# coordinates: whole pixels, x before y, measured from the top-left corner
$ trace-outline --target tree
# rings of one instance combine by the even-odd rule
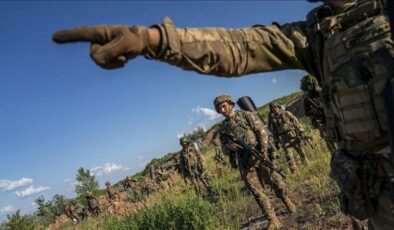
[[[75,188],[75,192],[80,196],[86,194],[84,193],[89,192],[96,193],[96,192],[99,188],[99,184],[94,175],[90,173],[90,170],[86,169],[86,170],[82,167],[78,169],[78,174],[76,175],[76,179],[79,183],[77,184]]]
[[[28,230],[32,230],[36,227],[32,224],[31,218],[32,220],[31,216],[24,215],[20,215],[20,210],[17,210],[15,214],[9,215],[7,215],[7,219],[2,225],[1,223],[0,229],[9,230],[19,229]]]

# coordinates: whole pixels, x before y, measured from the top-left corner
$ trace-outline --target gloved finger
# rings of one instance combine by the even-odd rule
[[[101,64],[101,65],[109,62],[120,61],[122,61],[122,58],[118,59],[120,60],[116,60],[121,56],[125,57],[125,59],[129,59],[133,58],[138,54],[132,55],[133,54],[129,51],[130,49],[130,45],[126,40],[125,36],[122,35],[124,34],[118,34],[112,40],[104,45],[93,44],[91,48],[91,54],[94,60]],[[124,63],[126,60],[123,61]]]
[[[123,55],[118,56],[111,59],[106,54],[106,50],[105,46],[102,46],[98,44],[92,44],[90,50],[91,48],[91,53],[90,51],[91,57],[95,63],[103,68],[107,69],[111,69],[123,67],[126,62],[127,62],[127,58]]]
[[[109,34],[110,33],[108,33],[111,27],[107,26],[89,26],[85,27],[81,27],[67,30],[63,30],[55,32],[52,37],[54,42],[61,43],[73,42],[84,41],[90,41],[90,42],[103,44],[108,41],[106,40],[109,38],[105,36]]]

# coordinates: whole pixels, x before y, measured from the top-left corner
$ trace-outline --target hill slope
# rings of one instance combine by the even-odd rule
[[[104,197],[99,198],[103,212],[99,218],[88,217],[84,222],[76,226],[65,217],[50,227],[54,229],[188,229],[263,229],[267,223],[266,219],[261,213],[255,201],[240,179],[239,172],[228,167],[215,164],[214,159],[214,148],[209,144],[204,154],[208,177],[218,194],[213,198],[205,197],[198,197],[191,186],[184,183],[176,173],[170,177],[173,187],[156,187],[153,193],[143,198],[137,199],[127,192],[121,193],[122,199],[114,210],[110,209],[108,204]],[[297,204],[298,213],[290,215],[282,204],[273,194],[269,185],[265,185],[265,192],[269,194],[277,214],[286,229],[351,229],[351,220],[339,211],[339,204],[337,196],[338,191],[337,187],[329,177],[329,163],[331,155],[328,151],[317,130],[312,130],[309,121],[301,117],[306,133],[313,138],[313,146],[304,146],[311,164],[303,167],[297,155],[296,157],[299,170],[292,176],[288,171],[283,149],[279,151],[280,160],[276,164],[290,175],[285,181],[288,187],[291,199]],[[295,93],[289,96],[276,100],[279,104],[286,104],[290,110],[300,116],[300,99],[303,94]],[[149,168],[151,164],[171,165],[171,162],[176,162],[177,152],[171,153],[160,159],[156,159],[147,166],[144,171],[136,175],[142,179],[148,176]],[[218,126],[214,125],[206,133],[204,143],[210,143],[210,139]],[[258,109],[261,115],[266,116],[268,112],[268,104]]]

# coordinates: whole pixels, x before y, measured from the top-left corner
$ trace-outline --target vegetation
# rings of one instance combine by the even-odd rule
[[[249,193],[240,179],[239,172],[227,166],[217,166],[214,161],[214,148],[208,148],[205,155],[208,177],[216,192],[216,196],[210,197],[205,194],[202,198],[196,195],[193,188],[180,180],[170,192],[166,191],[154,193],[148,197],[135,197],[135,194],[127,194],[127,202],[135,202],[143,206],[138,212],[121,216],[111,215],[106,211],[98,218],[87,217],[80,225],[80,229],[241,229],[247,229],[264,220],[254,199]],[[336,195],[337,187],[328,176],[330,155],[324,142],[320,137],[318,130],[313,130],[307,119],[301,119],[307,134],[313,138],[313,147],[305,146],[306,152],[311,163],[304,167],[294,152],[299,170],[293,176],[289,173],[283,150],[279,150],[280,159],[276,162],[277,166],[288,173],[288,177],[285,182],[288,187],[291,198],[297,201],[298,209],[297,214],[289,215],[281,202],[271,196],[276,212],[281,220],[286,223],[286,229],[346,229],[348,222],[347,218],[339,211],[339,203]],[[32,216],[21,216],[18,212],[14,215],[8,217],[7,221],[1,225],[0,229],[34,229],[39,229],[41,225],[45,227],[52,221],[54,216],[61,214],[64,197],[58,196],[48,203],[41,197],[36,201],[39,207],[36,213]],[[82,195],[87,191],[97,191],[98,185],[93,175],[87,170],[80,168],[76,179],[80,182],[77,193]],[[179,152],[167,153],[163,158],[152,160],[143,171],[134,176],[140,177],[147,174],[151,164],[162,164],[175,156]],[[301,95],[296,93],[276,101],[280,104],[284,104]],[[61,224],[60,229],[75,229],[73,222],[69,221]],[[268,104],[258,110],[262,115],[266,116],[268,109]],[[268,184],[265,188],[267,194],[274,194]],[[32,219],[45,216],[46,218],[39,221],[33,221]],[[256,225],[258,229],[264,228],[260,225]],[[215,129],[216,125],[206,132]]]
[[[78,182],[79,183],[75,186],[75,190],[76,194],[80,196],[86,194],[87,192],[91,192],[95,194],[99,189],[99,184],[94,175],[90,173],[90,170],[86,169],[86,170],[82,167],[78,169],[78,174],[76,175],[76,179]]]

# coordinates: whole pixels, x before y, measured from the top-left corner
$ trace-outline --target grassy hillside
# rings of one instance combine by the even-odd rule
[[[182,229],[264,229],[267,222],[254,199],[242,182],[238,171],[230,168],[216,165],[214,161],[214,149],[210,145],[204,153],[207,175],[217,194],[213,197],[204,196],[200,197],[196,195],[192,186],[186,184],[178,177],[175,186],[169,190],[159,190],[146,197],[135,197],[132,193],[122,192],[121,210],[110,211],[106,200],[103,195],[100,200],[103,211],[98,218],[88,217],[80,224],[75,225],[64,215],[60,216],[48,229]],[[283,150],[278,151],[280,158],[275,164],[289,175],[285,181],[288,188],[290,197],[297,206],[297,213],[290,215],[284,206],[274,195],[269,184],[264,186],[265,192],[270,198],[278,217],[284,225],[284,229],[350,229],[350,219],[339,212],[338,189],[334,182],[329,177],[329,164],[331,155],[328,151],[324,141],[320,137],[318,130],[312,130],[309,121],[305,118],[300,118],[307,134],[313,138],[313,146],[303,145],[310,161],[307,167],[301,164],[299,157],[294,150],[293,153],[297,162],[298,170],[296,174],[291,175],[288,169]],[[159,165],[164,164],[180,153],[174,152],[167,154],[161,158],[152,160],[142,171],[133,176],[141,179],[149,173],[150,164]],[[277,100],[278,104],[286,104],[300,97],[301,93],[295,93]],[[267,104],[258,109],[265,118],[269,109]],[[33,229],[46,229],[41,225],[34,225],[25,223]],[[215,124],[206,133],[213,133],[219,124]],[[27,217],[16,217],[16,221],[24,221]],[[116,184],[117,189],[121,187],[121,181]],[[104,190],[100,190],[99,195],[104,194]]]
[[[80,225],[80,229],[196,229],[263,229],[267,223],[255,201],[240,179],[239,172],[228,167],[219,167],[214,163],[214,149],[209,147],[205,154],[208,177],[217,193],[215,198],[197,197],[191,185],[186,185],[183,181],[179,181],[171,191],[160,191],[153,194],[143,200],[143,207],[138,212],[121,216],[115,216],[108,213],[103,214],[103,218],[95,219],[90,218]],[[269,185],[265,185],[265,191],[270,197],[278,216],[284,224],[286,229],[348,229],[351,221],[339,211],[339,204],[337,196],[337,188],[333,181],[328,177],[329,171],[329,163],[331,155],[328,151],[324,142],[320,137],[318,130],[312,130],[308,119],[302,118],[302,122],[307,134],[313,138],[313,146],[304,146],[310,162],[306,167],[302,165],[296,151],[292,152],[297,160],[298,170],[296,174],[290,175],[285,159],[283,150],[278,151],[280,158],[276,164],[287,173],[288,177],[285,181],[288,187],[291,199],[297,204],[298,212],[292,215],[288,213],[283,205],[274,195]],[[283,105],[301,95],[296,93],[276,101]],[[268,105],[265,105],[258,110],[263,115],[268,114]],[[155,159],[153,163],[163,162],[175,153],[166,155],[163,159]],[[76,227],[69,223],[65,223],[60,229],[70,229]],[[215,128],[215,124],[209,131]]]

